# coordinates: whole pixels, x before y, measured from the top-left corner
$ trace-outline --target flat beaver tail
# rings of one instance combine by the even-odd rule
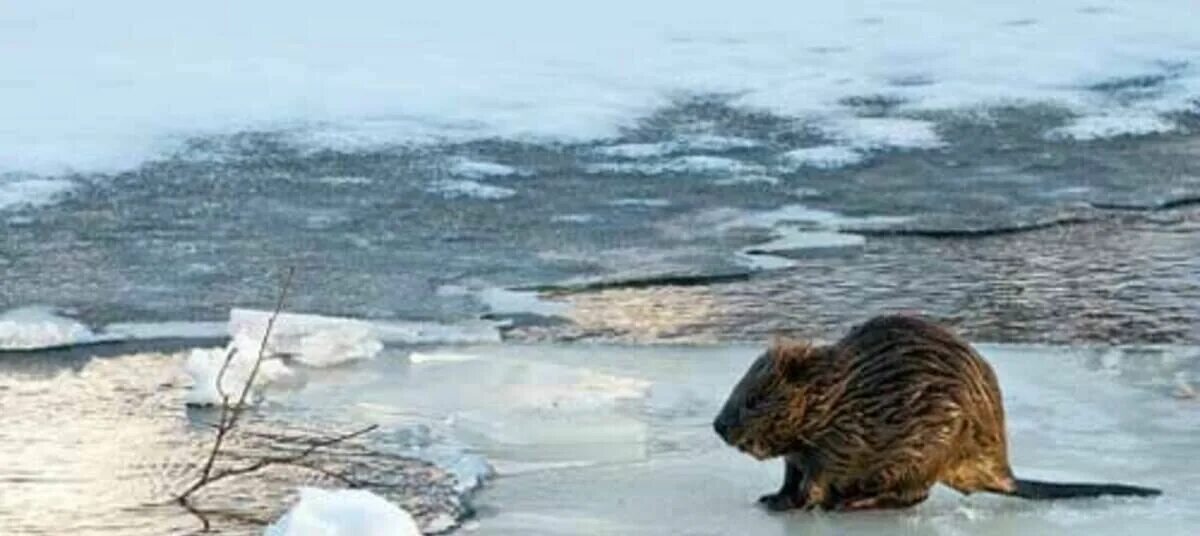
[[[1151,488],[1119,484],[1065,483],[1048,482],[1032,480],[1014,479],[1015,489],[1006,492],[1005,494],[1026,499],[1037,500],[1080,498],[1106,496],[1136,496],[1147,497],[1161,495],[1161,490]]]

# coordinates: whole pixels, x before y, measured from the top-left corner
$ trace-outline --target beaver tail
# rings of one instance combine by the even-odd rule
[[[1104,496],[1134,496],[1147,497],[1161,495],[1161,490],[1143,487],[1119,484],[1063,483],[1048,482],[1031,480],[1014,479],[1015,489],[1005,494],[1026,499],[1037,500],[1080,498]]]

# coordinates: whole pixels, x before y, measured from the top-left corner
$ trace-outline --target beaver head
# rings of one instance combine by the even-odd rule
[[[733,389],[713,424],[716,433],[728,444],[761,460],[782,455],[794,450],[807,408],[806,395],[820,350],[807,343],[777,339],[770,348],[756,359]]]

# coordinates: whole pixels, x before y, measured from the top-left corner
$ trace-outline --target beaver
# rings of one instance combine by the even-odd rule
[[[821,346],[778,338],[753,364],[734,388],[713,424],[716,433],[728,444],[760,460],[783,457],[785,469],[782,488],[759,499],[769,510],[807,509],[842,510],[905,508],[925,501],[934,483],[942,483],[961,493],[988,492],[1030,499],[1058,499],[1109,495],[1158,496],[1161,490],[1118,484],[1054,483],[1015,478],[1007,457],[1004,409],[996,376],[985,360],[969,344],[944,327],[914,315],[883,315],[859,325],[834,344]]]

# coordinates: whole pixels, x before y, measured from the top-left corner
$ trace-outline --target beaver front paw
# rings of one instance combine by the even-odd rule
[[[764,495],[758,499],[759,503],[764,505],[768,510],[777,512],[791,510],[805,506],[789,494],[777,493]]]

